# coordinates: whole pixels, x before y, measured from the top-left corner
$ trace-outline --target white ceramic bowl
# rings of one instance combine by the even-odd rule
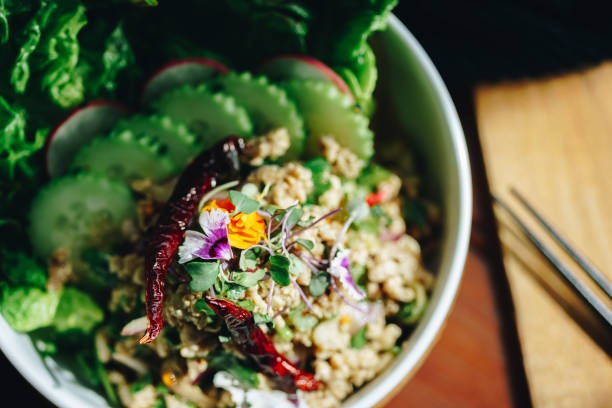
[[[380,73],[377,93],[380,106],[385,108],[385,116],[393,120],[393,127],[405,134],[407,142],[424,159],[427,185],[432,186],[431,193],[438,198],[442,206],[443,222],[442,244],[436,274],[436,281],[429,306],[423,318],[404,346],[403,350],[387,370],[348,399],[343,406],[347,408],[369,408],[388,400],[416,370],[435,341],[453,303],[461,278],[469,241],[472,204],[470,169],[464,138],[458,117],[445,85],[427,55],[415,39],[396,17],[391,16],[389,29],[376,35],[372,42],[378,59]],[[61,368],[50,358],[43,362],[28,336],[14,332],[0,316],[0,347],[9,360],[34,387],[55,404],[61,407],[107,407],[106,401],[98,394],[82,386],[70,372]]]

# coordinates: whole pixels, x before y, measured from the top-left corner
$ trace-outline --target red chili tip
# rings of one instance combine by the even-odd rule
[[[251,319],[252,315],[249,311],[231,302],[224,299],[214,298],[207,296],[204,298],[206,302],[220,317],[224,317],[230,314],[237,318],[241,320],[247,320]]]
[[[294,381],[295,386],[299,388],[300,390],[305,391],[315,391],[321,388],[323,384],[319,381],[316,380],[312,374],[300,370],[299,374],[295,376]]]

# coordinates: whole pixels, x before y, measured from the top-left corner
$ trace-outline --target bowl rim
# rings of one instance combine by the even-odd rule
[[[421,323],[409,341],[409,348],[406,354],[397,358],[398,362],[393,368],[385,370],[377,379],[377,383],[370,392],[362,395],[358,391],[355,395],[360,400],[343,403],[344,408],[367,408],[377,406],[391,399],[399,390],[401,385],[407,382],[423,361],[435,342],[454,302],[462,276],[468,249],[471,226],[472,200],[472,191],[470,165],[463,132],[454,104],[444,83],[429,57],[415,38],[395,15],[389,14],[389,29],[396,33],[416,57],[435,91],[436,101],[441,108],[451,136],[452,147],[456,157],[459,206],[455,247],[446,283],[439,297],[437,306],[432,312],[427,321]],[[9,341],[0,335],[0,349],[15,368],[40,394],[59,407],[68,407],[81,406],[83,402],[79,396],[43,380],[34,366],[14,348],[9,346]],[[0,332],[9,326],[0,318]]]
[[[389,27],[411,51],[421,66],[434,91],[434,96],[447,125],[453,151],[455,155],[458,186],[458,221],[454,245],[454,249],[445,284],[437,296],[437,306],[429,309],[427,317],[421,321],[405,345],[405,349],[392,365],[384,371],[361,390],[351,396],[341,407],[346,408],[360,408],[381,407],[400,391],[424,361],[436,342],[453,305],[460,285],[467,256],[471,231],[472,211],[472,192],[471,171],[468,152],[462,127],[452,99],[438,71],[425,51],[413,35],[395,15],[391,14],[389,18]],[[361,395],[360,391],[368,391]],[[372,389],[367,390],[369,384]]]

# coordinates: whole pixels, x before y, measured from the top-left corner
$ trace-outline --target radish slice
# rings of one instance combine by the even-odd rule
[[[328,81],[336,85],[341,92],[350,96],[354,102],[354,97],[345,81],[334,71],[328,66],[322,62],[306,55],[291,54],[280,55],[267,60],[259,67],[258,73],[266,75],[270,80],[275,81],[298,79],[312,79]]]
[[[75,110],[52,131],[46,141],[45,151],[46,171],[51,178],[59,176],[65,173],[72,162],[77,151],[95,137],[109,132],[117,121],[130,113],[129,109],[117,103],[109,101],[96,101]]]
[[[165,92],[185,84],[196,85],[213,77],[220,74],[224,75],[228,73],[229,69],[223,64],[215,60],[207,58],[190,58],[173,61],[163,66],[154,73],[146,83],[143,89],[141,100],[142,105],[147,104],[156,99]]]
[[[147,329],[148,325],[148,320],[147,316],[143,316],[132,320],[123,327],[120,334],[123,336],[129,336],[134,335],[141,334]]]

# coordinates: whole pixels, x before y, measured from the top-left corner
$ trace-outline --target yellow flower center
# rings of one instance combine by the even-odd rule
[[[265,231],[266,227],[265,221],[256,211],[250,214],[238,213],[231,217],[228,226],[228,235],[230,246],[240,249],[245,249],[257,244],[266,237]],[[229,199],[219,201],[215,200],[203,207],[202,211],[209,211],[217,208],[227,212],[232,212],[235,208]]]

